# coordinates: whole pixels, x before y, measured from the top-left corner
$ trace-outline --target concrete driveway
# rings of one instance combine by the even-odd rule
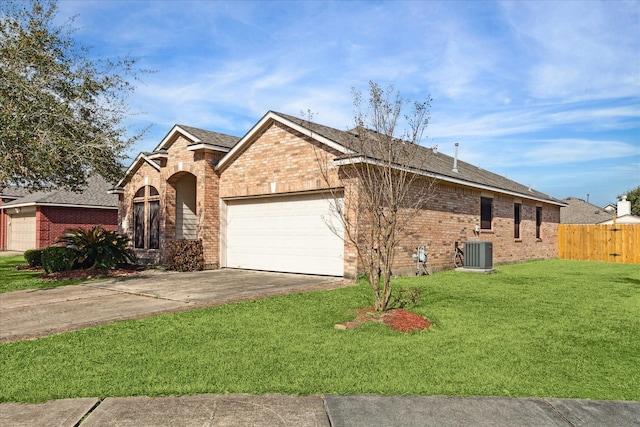
[[[13,292],[0,294],[0,343],[25,339],[30,339],[110,322],[146,317],[158,314],[285,294],[323,289],[332,289],[349,285],[349,281],[333,277],[223,269],[184,273],[155,270],[146,271],[137,276],[112,279],[54,288]]]

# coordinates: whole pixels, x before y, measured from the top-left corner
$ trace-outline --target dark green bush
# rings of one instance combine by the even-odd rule
[[[399,288],[396,294],[393,296],[389,306],[395,308],[415,307],[419,303],[421,296],[421,289],[417,287],[410,287],[408,288]]]
[[[31,249],[33,250],[29,250],[25,251],[23,255],[25,259],[29,266],[34,267],[42,267],[42,250],[40,249]]]
[[[64,243],[66,247],[71,248],[77,251],[77,261],[79,268],[96,269],[94,268],[111,269],[116,267],[120,264],[135,264],[137,261],[136,255],[129,245],[130,240],[127,236],[116,233],[118,232],[105,230],[102,226],[96,226],[89,229],[77,228],[67,230],[64,236],[59,238],[58,242]]]
[[[167,248],[167,253],[165,259],[166,267],[171,270],[184,271],[196,271],[203,270],[204,266],[203,248],[201,240],[177,240],[169,244]]]
[[[74,268],[78,255],[77,251],[69,247],[51,246],[42,250],[42,265],[46,273],[50,273],[70,270]]]

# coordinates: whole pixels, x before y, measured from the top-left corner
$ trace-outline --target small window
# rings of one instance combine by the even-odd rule
[[[480,223],[481,229],[486,230],[491,230],[492,226],[492,205],[493,199],[486,197],[481,197],[481,208]]]
[[[521,203],[514,203],[514,238],[519,240],[520,236],[520,232],[521,214],[522,207]]]
[[[542,207],[536,207],[536,238],[539,239],[541,238],[541,234],[542,216]]]

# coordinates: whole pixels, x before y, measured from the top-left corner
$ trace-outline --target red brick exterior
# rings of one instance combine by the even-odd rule
[[[434,271],[453,268],[454,242],[487,241],[493,243],[493,264],[502,264],[528,260],[552,258],[557,257],[557,231],[560,218],[560,207],[556,205],[546,204],[530,200],[458,186],[439,183],[427,204],[427,207],[416,215],[407,228],[406,236],[397,252],[394,273],[401,274],[409,274],[415,270],[415,263],[411,257],[417,246],[423,245],[428,253],[428,267]],[[476,233],[476,226],[480,225],[480,196],[493,198],[493,218],[491,230],[482,230]],[[514,238],[514,206],[516,202],[522,204],[520,239]],[[543,218],[540,239],[536,238],[536,206],[542,206]]]
[[[254,136],[220,171],[213,167],[226,153],[208,149],[192,151],[187,150],[188,140],[179,135],[167,144],[168,158],[162,161],[160,170],[143,161],[130,177],[120,198],[120,232],[133,234],[132,199],[137,190],[144,185],[154,185],[160,194],[161,217],[160,250],[138,250],[139,254],[155,262],[163,260],[163,248],[175,238],[176,184],[185,173],[196,177],[197,235],[203,242],[206,267],[213,268],[220,266],[221,203],[230,198],[311,192],[345,187],[345,205],[349,206],[358,195],[349,190],[351,186],[339,179],[338,168],[330,161],[339,154],[277,121],[269,123]],[[431,271],[453,268],[454,242],[477,241],[493,241],[493,261],[497,264],[533,259],[553,258],[557,256],[557,228],[560,217],[560,206],[523,198],[440,182],[424,209],[411,220],[404,240],[396,253],[395,274],[412,274],[416,268],[411,256],[418,245],[424,245],[428,252],[428,264]],[[480,223],[480,197],[493,197],[493,218],[491,230],[474,231]],[[358,270],[356,249],[345,243],[344,261],[345,277],[354,277]],[[514,220],[514,202],[522,204],[520,239],[513,238]],[[535,237],[536,206],[542,207],[543,218],[540,240]],[[318,160],[329,161],[330,186],[321,178]]]
[[[167,159],[160,162],[161,166],[160,171],[144,160],[126,185],[123,193],[119,198],[119,216],[120,232],[133,237],[133,199],[135,194],[141,187],[149,185],[154,186],[160,194],[160,249],[134,249],[143,262],[163,263],[166,245],[176,239],[176,185],[187,173],[196,177],[196,215],[198,219],[197,238],[202,240],[206,268],[219,268],[219,223],[218,176],[215,171],[214,163],[226,153],[203,149],[191,151],[186,148],[191,142],[180,134],[167,144]]]
[[[55,243],[56,239],[64,235],[65,230],[79,227],[87,229],[101,224],[106,230],[113,231],[118,231],[118,215],[117,210],[113,209],[85,208],[43,206],[39,206],[36,211],[36,238],[37,248],[45,248]]]
[[[7,229],[8,225],[7,218],[7,214],[3,208],[0,212],[0,250],[7,250],[7,237],[8,231]],[[1,206],[4,202],[0,197],[0,204]]]

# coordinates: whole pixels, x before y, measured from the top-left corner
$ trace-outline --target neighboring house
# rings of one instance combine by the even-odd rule
[[[3,201],[0,205],[0,249],[22,251],[30,249],[44,248],[53,244],[57,238],[63,235],[66,229],[78,227],[88,228],[98,225],[103,225],[106,230],[118,230],[118,197],[107,192],[113,186],[98,176],[89,178],[87,187],[80,194],[64,190],[42,191],[30,193],[23,189],[8,188],[4,190],[1,196]]]
[[[602,209],[606,211],[610,214],[612,215],[616,213],[617,208],[615,204],[611,203],[609,203],[602,208]]]
[[[0,207],[4,204],[11,202],[30,193],[27,190],[22,188],[12,187],[6,187],[0,194]],[[0,250],[5,250],[7,246],[7,222],[8,218],[6,212],[0,208]]]
[[[353,156],[354,134],[313,123],[281,113],[269,112],[241,138],[179,125],[174,126],[152,153],[140,153],[113,191],[119,194],[120,231],[132,234],[137,255],[150,262],[162,262],[166,245],[177,239],[202,239],[206,268],[228,267],[350,277],[355,277],[361,269],[354,248],[345,243],[338,226],[338,235],[331,231],[325,221],[337,224],[331,213],[325,182],[319,175],[318,149],[329,156],[331,173],[339,189],[350,184],[341,180],[340,168],[362,161],[363,156]],[[432,270],[453,268],[454,241],[493,241],[493,262],[500,263],[557,257],[557,231],[560,220],[560,209],[565,203],[498,175],[460,161],[453,172],[454,158],[425,148],[431,159],[427,170],[417,171],[422,175],[437,179],[438,185],[428,206],[417,214],[397,255],[393,273],[400,274],[416,271],[411,255],[417,246],[424,245],[428,252],[428,264]]]
[[[631,202],[628,200],[626,195],[622,195],[620,200],[617,203],[616,211],[617,215],[615,218],[615,224],[640,224],[640,216],[636,216],[631,214]],[[612,217],[611,219],[604,221],[600,222],[600,224],[614,224],[614,218]]]
[[[560,222],[563,224],[596,224],[611,219],[615,212],[612,213],[604,209],[578,198],[569,197],[562,200],[567,206],[562,207],[560,210]]]
[[[626,214],[628,215],[624,215],[617,217],[616,216],[615,223],[618,224],[640,224],[640,216],[630,215],[632,214]],[[598,224],[613,224],[613,218],[608,220],[607,220],[600,223]]]

